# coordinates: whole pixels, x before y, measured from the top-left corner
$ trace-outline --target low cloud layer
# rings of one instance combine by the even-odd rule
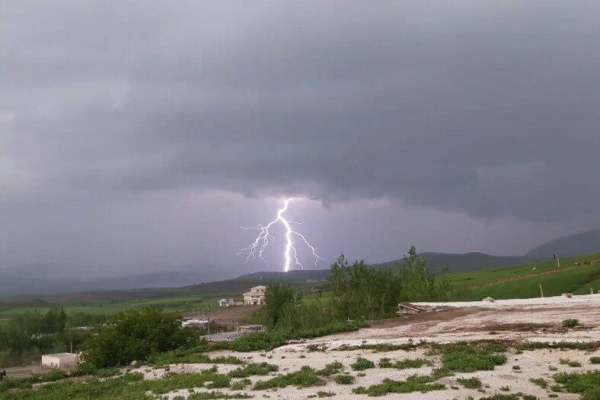
[[[464,217],[457,230],[471,221],[535,225],[559,232],[589,225],[600,218],[600,170],[596,167],[600,145],[600,26],[597,22],[600,6],[597,2],[404,1],[400,2],[281,2],[125,1],[120,3],[67,1],[5,1],[1,9],[0,64],[0,214],[11,214],[7,220],[27,218],[32,209],[56,210],[64,224],[72,223],[78,208],[123,207],[124,219],[151,195],[225,192],[257,199],[284,194],[304,195],[335,209],[343,204],[383,199],[392,207],[417,208]],[[72,233],[64,238],[80,248],[79,239]],[[160,213],[160,209],[148,207],[144,219]],[[218,216],[230,212],[208,202]],[[110,262],[110,256],[102,256],[99,264]],[[91,246],[102,253],[102,242]],[[493,250],[493,243],[481,246]]]

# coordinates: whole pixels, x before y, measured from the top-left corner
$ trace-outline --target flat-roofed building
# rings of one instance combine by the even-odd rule
[[[266,287],[262,285],[252,287],[249,291],[243,294],[244,302],[245,305],[261,305],[265,304],[265,299]]]
[[[59,369],[68,369],[75,368],[79,364],[80,358],[78,354],[72,353],[58,353],[52,354],[42,355],[41,364],[42,368]]]

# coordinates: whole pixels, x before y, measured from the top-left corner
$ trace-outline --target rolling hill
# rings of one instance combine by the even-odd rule
[[[16,270],[0,270],[0,297],[11,297],[18,296],[22,299],[53,299],[78,298],[94,301],[98,299],[125,298],[129,296],[136,298],[159,296],[169,293],[202,293],[208,295],[215,295],[241,292],[252,286],[272,282],[285,282],[304,285],[313,285],[326,280],[329,274],[329,269],[299,270],[286,273],[275,271],[266,271],[250,273],[232,279],[204,282],[203,271],[188,270],[186,271],[169,271],[138,275],[86,281],[67,279],[63,277],[44,276],[16,273]],[[559,238],[536,247],[523,256],[495,256],[479,252],[455,253],[426,252],[419,255],[428,261],[431,271],[438,272],[445,267],[451,272],[486,271],[525,264],[535,260],[549,260],[556,251],[561,257],[570,257],[582,254],[590,254],[600,251],[600,229]],[[372,264],[376,268],[386,267],[402,259]]]
[[[526,253],[525,257],[529,259],[538,259],[551,258],[555,253],[562,257],[572,257],[583,254],[590,254],[600,252],[600,229],[595,229],[555,239],[545,243],[533,249]]]

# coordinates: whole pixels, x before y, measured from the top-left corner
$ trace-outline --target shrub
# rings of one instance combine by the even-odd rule
[[[530,382],[544,389],[547,388],[548,385],[544,378],[532,378],[531,377]]]
[[[283,346],[286,342],[286,338],[277,332],[269,332],[265,333],[257,333],[241,337],[231,342],[222,342],[214,344],[212,348],[216,350],[226,349],[241,352],[248,352],[262,350],[270,350],[276,347]]]
[[[445,389],[444,385],[437,383],[432,383],[433,378],[425,376],[412,376],[403,381],[396,381],[389,379],[385,379],[382,384],[369,386],[368,388],[360,387],[353,390],[353,393],[358,394],[366,394],[370,396],[382,396],[391,393],[425,392]]]
[[[99,368],[125,365],[135,360],[143,360],[152,355],[171,350],[194,343],[195,337],[191,331],[182,328],[180,319],[172,314],[167,314],[155,308],[145,308],[141,310],[132,310],[123,312],[114,317],[110,324],[104,325],[96,335],[91,337],[85,346],[84,359],[88,362]]]
[[[596,356],[592,357],[590,357],[590,363],[595,364],[600,364],[600,357]]]
[[[210,383],[208,386],[210,388],[228,388],[230,385],[231,379],[229,376],[220,374],[215,374]]]
[[[576,319],[566,319],[562,321],[562,326],[566,328],[573,328],[579,325],[579,321]]]
[[[567,365],[570,367],[581,367],[581,363],[580,362],[567,359],[559,359],[559,363],[562,365]]]
[[[339,384],[344,385],[349,385],[354,383],[355,379],[352,375],[346,374],[343,374],[335,376],[334,381]]]
[[[247,378],[244,378],[232,383],[231,382],[230,389],[233,390],[242,390],[244,389],[251,384],[251,380]]]
[[[505,347],[496,343],[476,343],[472,344],[464,343],[458,343],[439,346],[439,350],[442,355],[442,363],[445,370],[457,372],[473,372],[481,370],[493,370],[496,366],[504,364],[507,358],[502,354],[497,354],[501,351],[505,351]]]
[[[592,371],[584,373],[560,373],[553,376],[554,380],[559,384],[567,391],[571,393],[583,393],[582,399],[597,399],[597,397],[592,397],[600,392],[600,371]]]
[[[337,361],[326,365],[323,369],[317,371],[317,374],[321,376],[330,376],[341,372],[344,368],[342,363]]]
[[[471,389],[476,389],[481,388],[482,384],[481,380],[480,379],[476,377],[471,377],[473,378],[458,378],[457,381],[459,383],[466,388]]]
[[[381,358],[379,365],[380,368],[393,368],[400,369],[419,368],[423,366],[431,366],[432,362],[428,360],[424,359],[408,359],[400,360],[393,362],[388,358]]]
[[[264,390],[274,388],[281,388],[293,385],[297,387],[306,387],[322,385],[326,383],[316,374],[315,370],[307,366],[303,366],[299,371],[279,376],[266,381],[260,381],[255,384],[254,390]]]
[[[167,352],[152,356],[148,358],[148,363],[159,366],[171,364],[184,363],[210,363],[219,364],[243,364],[242,360],[234,356],[220,357],[212,358],[206,354],[202,353],[198,353],[195,349],[181,349],[176,351]]]
[[[360,371],[368,369],[376,367],[375,366],[375,364],[371,361],[367,359],[360,357],[352,364],[351,363],[351,368],[356,371]]]
[[[336,393],[332,392],[318,391],[317,393],[317,397],[322,398],[328,397],[332,397],[336,395],[334,394]]]
[[[215,391],[209,392],[201,392],[195,393],[189,396],[187,400],[213,400],[220,399],[218,400],[239,399],[248,399],[253,397],[253,396],[241,393],[237,393],[231,394]]]
[[[255,375],[267,375],[271,372],[274,372],[278,370],[278,366],[264,362],[262,363],[252,363],[247,365],[243,367],[230,372],[229,376],[237,378],[244,378]]]

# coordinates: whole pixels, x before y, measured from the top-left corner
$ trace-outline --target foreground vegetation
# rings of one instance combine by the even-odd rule
[[[59,372],[22,380],[10,379],[0,384],[0,398],[31,399],[87,398],[132,400],[152,398],[179,388],[203,387],[211,391],[194,394],[190,399],[245,398],[252,396],[239,390],[255,391],[292,386],[300,388],[325,385],[334,382],[340,385],[353,385],[357,376],[373,368],[405,369],[431,367],[427,375],[414,375],[402,380],[385,380],[374,385],[352,388],[356,395],[380,396],[385,394],[444,390],[447,386],[438,380],[450,376],[494,369],[506,363],[507,344],[498,342],[462,343],[441,345],[423,344],[365,344],[335,349],[342,351],[365,349],[382,352],[428,347],[428,358],[394,360],[383,357],[377,363],[367,357],[358,357],[346,366],[333,362],[321,370],[306,366],[295,371],[278,371],[278,366],[267,362],[246,364],[237,356],[215,357],[208,353],[217,350],[231,350],[241,352],[270,350],[294,339],[309,338],[362,328],[371,320],[394,316],[397,304],[404,301],[441,300],[460,298],[480,298],[484,293],[501,299],[509,289],[526,295],[532,282],[542,281],[545,293],[568,288],[575,284],[589,288],[595,281],[594,273],[600,272],[592,257],[564,261],[560,271],[548,263],[489,272],[434,276],[412,247],[402,262],[387,268],[371,269],[361,262],[349,263],[342,257],[334,263],[326,292],[307,294],[287,284],[272,284],[267,287],[267,304],[253,319],[268,326],[267,332],[243,337],[231,342],[210,343],[200,338],[198,333],[181,326],[181,316],[158,307],[133,309],[110,316],[99,315],[71,314],[62,307],[54,307],[46,312],[16,317],[0,324],[0,367],[31,355],[72,349],[83,351],[85,364],[68,376]],[[600,398],[600,378],[596,372],[554,374],[554,383],[533,377],[532,383],[545,389],[579,394],[586,400]],[[136,365],[163,366],[179,363],[227,364],[238,365],[231,373],[223,374],[214,369],[194,374],[170,374],[158,381],[146,381],[138,374],[127,373],[114,367],[129,367],[134,361]],[[563,348],[589,351],[599,349],[596,343],[574,344],[527,343],[516,347],[515,351]],[[456,382],[466,388],[479,389],[483,384],[475,377],[459,377]],[[560,321],[564,329],[577,329],[581,323],[575,319]],[[565,359],[560,363],[572,368],[581,367],[581,363]],[[32,386],[42,382],[56,382],[34,390]],[[512,398],[513,394],[508,393],[489,398]],[[263,376],[255,384],[248,379],[253,376]],[[589,363],[598,363],[597,357],[591,357]],[[588,264],[574,265],[586,259]],[[82,383],[73,377],[85,377]],[[91,329],[74,329],[83,325]],[[322,391],[324,398],[332,393]]]

